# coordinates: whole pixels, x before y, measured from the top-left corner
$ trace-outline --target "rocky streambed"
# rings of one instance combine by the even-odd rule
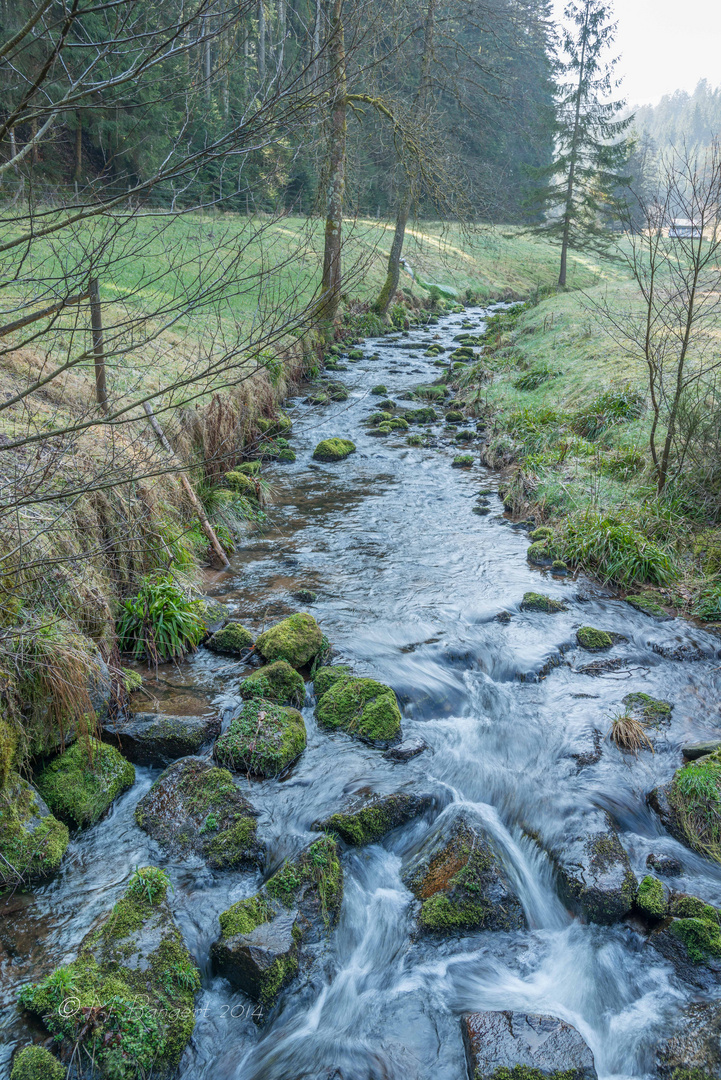
[[[254,529],[229,571],[209,576],[208,593],[224,604],[231,623],[181,667],[162,669],[135,700],[135,716],[104,731],[114,800],[107,812],[94,796],[61,805],[55,794],[62,757],[38,786],[70,831],[70,843],[54,878],[5,902],[0,927],[5,1075],[17,1047],[45,1041],[53,1024],[73,1073],[90,1076],[91,1058],[71,1049],[80,1028],[103,1033],[98,1056],[106,1075],[131,1076],[139,1057],[181,1077],[248,1080],[457,1080],[461,1077],[655,1077],[720,1075],[721,867],[708,856],[713,837],[688,845],[688,808],[678,794],[714,780],[715,759],[696,755],[700,768],[675,780],[684,745],[720,738],[719,640],[679,620],[658,620],[588,582],[528,563],[529,531],[506,520],[493,477],[478,464],[482,430],[459,413],[440,379],[451,366],[469,362],[485,312],[470,310],[337,356],[331,378],[291,405],[293,454],[266,471],[274,490],[267,523]],[[625,753],[606,737],[614,717],[640,717],[651,746]]]

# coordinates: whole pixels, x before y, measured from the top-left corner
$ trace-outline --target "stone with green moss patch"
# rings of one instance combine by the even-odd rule
[[[43,770],[36,779],[38,789],[54,815],[67,824],[83,828],[94,824],[107,810],[114,800],[135,783],[135,768],[115,748],[92,738],[81,738]]]
[[[215,972],[223,975],[236,987],[266,1007],[272,1005],[283,987],[296,976],[301,966],[309,962],[308,946],[321,941],[337,920],[343,895],[343,874],[335,841],[325,835],[294,859],[288,859],[255,896],[238,902],[219,916],[221,935],[211,948],[211,958]]]
[[[460,411],[452,410],[445,414],[445,419],[447,423],[451,424],[455,424],[463,422],[465,416]]]
[[[375,386],[370,390],[371,395],[380,396],[386,395],[388,392],[387,388],[384,384],[379,384]]]
[[[655,919],[662,919],[666,914],[668,904],[667,889],[659,879],[651,875],[647,875],[640,882],[636,899],[636,906],[645,916]]]
[[[124,757],[135,764],[144,765],[164,766],[176,759],[199,753],[204,745],[218,736],[221,726],[219,713],[186,716],[158,713],[141,713],[137,712],[128,717],[121,715],[103,725],[102,732],[103,740],[120,749]]]
[[[206,647],[212,651],[220,654],[238,657],[245,656],[253,646],[253,635],[237,621],[230,621],[212,635],[206,643]]]
[[[23,1048],[15,1055],[9,1080],[65,1080],[67,1070],[50,1051],[40,1046],[34,1045]]]
[[[610,649],[614,643],[614,638],[610,633],[590,626],[582,626],[576,632],[576,638],[579,645],[588,651],[595,652],[600,652]]]
[[[565,901],[592,922],[610,924],[623,918],[633,907],[639,889],[626,852],[621,844],[610,816],[603,810],[595,810],[570,818],[555,854],[560,890]]]
[[[453,458],[452,467],[457,468],[466,468],[472,466],[474,462],[474,459],[472,455],[458,455]]]
[[[36,790],[16,773],[10,773],[0,794],[0,893],[6,889],[23,887],[44,879],[56,873],[69,842],[68,827],[54,817]]]
[[[665,619],[669,617],[661,602],[661,598],[659,594],[648,592],[648,593],[629,595],[625,597],[626,601],[637,610],[651,617]]]
[[[175,924],[167,898],[169,878],[157,867],[145,867],[132,874],[125,892],[99,927],[91,931],[83,940],[77,958],[36,984],[23,987],[19,999],[22,1007],[37,1015],[64,1049],[77,1045],[84,1060],[94,1060],[99,1075],[110,1080],[171,1073],[177,1066],[194,1027],[194,998],[200,987],[200,975]]]
[[[703,856],[721,863],[721,750],[684,765],[676,772],[670,783],[655,789],[648,795],[648,802],[657,813],[666,829],[677,839]]]
[[[296,669],[308,664],[320,653],[323,646],[323,636],[320,628],[311,614],[300,612],[290,616],[261,634],[256,642],[256,651],[268,662],[284,660]]]
[[[551,565],[555,558],[556,553],[555,548],[549,545],[549,540],[542,540],[531,544],[527,550],[527,560],[531,565],[543,567]]]
[[[255,699],[245,703],[238,714],[231,721],[228,731],[217,740],[214,749],[215,758],[222,766],[258,777],[276,777],[300,756],[306,745],[306,729],[302,714],[295,709],[282,707],[260,699]]]
[[[463,1037],[471,1080],[598,1080],[591,1050],[574,1027],[553,1016],[506,1011],[485,1011],[465,1015],[461,1021]]]
[[[355,444],[350,440],[338,438],[330,438],[321,441],[316,447],[312,455],[315,460],[331,463],[343,460],[356,451]]]
[[[331,687],[340,680],[346,680],[351,677],[352,673],[351,668],[346,665],[331,665],[320,667],[315,673],[313,679],[313,686],[316,699],[320,700]]]
[[[549,614],[554,614],[567,610],[568,606],[565,601],[555,599],[545,595],[532,592],[526,592],[520,605],[521,610]]]
[[[387,411],[377,411],[370,415],[367,420],[367,423],[372,426],[377,426],[383,423],[390,422],[393,418],[392,413]]]
[[[430,424],[438,420],[438,415],[433,407],[428,406],[412,410],[406,410],[403,415],[407,421],[412,424]]]
[[[661,699],[657,699],[643,692],[634,692],[626,695],[623,699],[623,704],[641,719],[644,723],[654,726],[669,723],[672,715],[673,705],[669,702]]]
[[[418,920],[420,929],[443,934],[480,929],[505,930],[516,929],[526,925],[522,907],[506,876],[501,863],[491,844],[489,836],[481,826],[459,814],[452,822],[444,821],[417,854],[404,874],[405,883],[421,904]]]
[[[255,479],[253,474],[249,474],[239,469],[235,469],[230,471],[224,475],[223,480],[229,489],[236,493],[248,499],[260,501],[260,490]]]
[[[374,680],[365,678],[349,678],[337,681],[323,695],[316,707],[316,717],[320,725],[334,729],[340,729],[357,738],[384,749],[401,737],[401,716],[395,694],[391,688]]]
[[[258,863],[263,849],[257,837],[257,824],[253,808],[235,786],[231,773],[201,758],[189,757],[174,763],[165,770],[138,804],[135,814],[137,824],[165,849],[174,855],[196,855],[214,869],[236,868]]]
[[[337,812],[326,818],[313,824],[312,829],[319,831],[335,832],[349,845],[358,846],[377,842],[392,830],[423,814],[433,806],[434,802],[432,795],[421,795],[401,792],[396,794],[373,797],[356,802],[345,811]]]
[[[16,764],[16,756],[19,740],[17,729],[7,721],[0,717],[0,791],[5,786]]]
[[[532,531],[529,535],[529,539],[533,542],[537,542],[548,539],[554,539],[554,533],[553,529],[547,526],[539,526]]]
[[[301,675],[283,659],[259,668],[240,683],[240,695],[245,699],[260,697],[280,705],[289,705],[297,708],[302,707],[305,699],[305,684]]]

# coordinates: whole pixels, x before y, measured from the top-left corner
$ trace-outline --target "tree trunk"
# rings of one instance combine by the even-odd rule
[[[312,72],[313,82],[317,82],[319,75],[319,58],[321,34],[322,6],[322,0],[315,0],[315,16],[313,32],[312,52],[313,58]]]
[[[264,81],[265,75],[266,51],[266,26],[264,0],[259,0],[258,9],[258,76],[261,83]]]
[[[278,72],[282,75],[284,59],[284,53],[286,26],[286,11],[285,0],[277,0],[277,12],[279,35],[279,43]]]
[[[331,102],[329,157],[329,172],[325,229],[324,259],[319,310],[320,322],[327,338],[333,337],[333,325],[340,302],[342,274],[341,258],[342,220],[345,180],[347,121],[347,98],[344,35],[342,16],[343,0],[333,0],[328,51],[331,70],[333,77],[333,92]]]
[[[74,147],[74,166],[73,179],[76,183],[80,183],[82,179],[82,111],[76,110],[76,123]]]
[[[567,255],[569,243],[573,204],[573,198],[575,179],[575,170],[577,161],[581,106],[583,94],[583,85],[585,74],[585,64],[588,30],[588,5],[587,3],[583,34],[582,47],[575,107],[574,125],[570,151],[569,173],[568,178],[565,204],[560,267],[558,285],[563,288],[566,284],[567,272]]]
[[[89,283],[89,294],[91,313],[92,336],[96,385],[96,401],[102,412],[107,413],[108,409],[102,319],[98,282],[96,278],[92,278]]]

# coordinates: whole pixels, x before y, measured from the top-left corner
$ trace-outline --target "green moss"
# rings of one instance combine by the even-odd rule
[[[344,459],[356,451],[356,447],[352,441],[339,438],[330,438],[321,441],[316,447],[312,455],[315,460],[326,462],[336,462]]]
[[[306,745],[306,729],[301,713],[294,709],[281,707],[261,699],[256,699],[246,703],[237,717],[232,720],[228,731],[217,740],[214,752],[218,761],[230,768],[262,777],[275,777],[300,756]]]
[[[447,423],[453,424],[460,423],[464,420],[464,414],[458,411],[452,410],[445,414],[445,419]]]
[[[94,1060],[101,1076],[130,1080],[176,1068],[194,1026],[194,997],[200,986],[200,976],[174,924],[165,900],[168,879],[158,868],[144,868],[134,874],[125,893],[103,924],[84,939],[77,959],[52,973],[39,983],[23,987],[19,999],[21,1006],[39,1016],[54,1037],[81,1044],[82,1052]]]
[[[529,538],[532,542],[536,542],[547,539],[554,539],[554,530],[547,526],[540,526],[533,530],[530,534]]]
[[[351,677],[351,668],[345,665],[338,665],[334,666],[325,666],[318,669],[314,676],[313,681],[314,692],[317,700],[321,699],[330,687],[340,680],[344,680]]]
[[[329,728],[341,728],[353,736],[370,741],[389,741],[397,738],[401,731],[401,717],[395,695],[391,688],[372,679],[348,678],[337,682],[329,688],[317,704],[316,715],[319,723]]]
[[[314,618],[309,613],[301,612],[290,616],[261,634],[256,642],[256,649],[267,661],[286,660],[293,668],[299,668],[311,662],[320,651],[323,643],[323,635]]]
[[[238,622],[228,622],[224,627],[214,633],[206,643],[206,647],[215,652],[226,655],[239,656],[247,652],[253,645],[253,639],[251,633]]]
[[[95,823],[119,795],[132,786],[135,780],[135,769],[114,747],[92,739],[80,739],[43,770],[37,778],[37,788],[55,816],[68,823],[80,827],[86,827]]]
[[[348,813],[336,813],[312,828],[320,827],[327,831],[338,833],[346,843],[357,846],[369,844],[380,840],[391,830],[407,819],[403,812],[407,804],[402,796],[385,796],[358,810]]]
[[[423,902],[419,918],[420,924],[425,930],[450,933],[456,930],[481,928],[488,914],[488,906],[482,904],[464,900],[453,902],[446,894],[438,894]]]
[[[302,677],[286,661],[280,660],[259,669],[244,679],[240,687],[241,694],[244,698],[257,697],[279,704],[301,707],[305,699],[305,684]]]
[[[552,563],[552,570],[559,572],[566,571],[568,568],[567,564],[562,560],[558,559],[554,559]]]
[[[576,633],[578,644],[582,647],[590,651],[603,651],[613,647],[613,638],[609,633],[589,626],[583,626],[578,629]]]
[[[293,952],[284,956],[278,956],[264,973],[260,995],[260,1002],[268,1007],[274,1002],[283,987],[291,981],[298,972],[299,966],[297,955]]]
[[[645,593],[646,594],[629,595],[625,598],[628,603],[639,611],[652,617],[666,617],[666,611],[657,598],[657,594]]]
[[[433,407],[429,406],[413,410],[408,410],[404,413],[406,420],[410,423],[425,424],[429,424],[438,420],[438,415]]]
[[[405,419],[398,417],[400,418],[393,418],[389,423],[391,430],[398,430],[405,431],[409,429],[409,424]]]
[[[406,444],[409,446],[415,446],[413,447],[423,446],[424,442],[423,436],[416,434],[412,434],[406,438]]]
[[[261,472],[261,463],[258,459],[253,461],[245,462],[237,466],[234,471],[250,476],[260,476]]]
[[[701,963],[712,957],[721,957],[721,929],[718,922],[718,917],[706,919],[692,917],[673,920],[670,929],[671,933],[683,943],[690,959],[695,963]]]
[[[534,592],[525,592],[521,605],[521,610],[540,612],[548,614],[553,614],[567,610],[567,604],[563,601],[554,599],[543,594],[539,594]]]
[[[66,1076],[66,1069],[51,1052],[41,1046],[28,1046],[18,1052],[14,1057],[10,1080],[63,1080]]]
[[[15,727],[0,717],[0,790],[4,787],[8,780],[14,765],[18,744],[18,734]]]
[[[452,467],[457,468],[465,468],[473,465],[474,459],[472,455],[458,455],[453,458]]]
[[[672,704],[666,701],[654,698],[644,692],[634,692],[625,696],[622,703],[629,708],[641,713],[644,721],[649,724],[656,725],[670,721],[673,708]]]
[[[273,912],[266,899],[260,892],[251,897],[240,901],[219,915],[219,921],[223,935],[227,938],[242,934],[249,934],[258,926],[270,920],[273,916]]]
[[[370,392],[372,395],[381,396],[386,395],[388,392],[387,387],[383,384],[378,384],[372,388]]]
[[[721,755],[717,751],[682,767],[675,774],[668,791],[668,799],[674,813],[677,825],[689,846],[703,855],[721,863]]]
[[[385,422],[390,422],[393,418],[392,413],[387,411],[376,411],[368,417],[367,423],[373,427]]]
[[[68,827],[49,814],[42,816],[36,793],[32,786],[16,774],[11,774],[0,796],[0,890],[43,879],[57,871],[69,841]]]
[[[511,1068],[503,1067],[496,1069],[492,1076],[491,1080],[579,1080],[580,1071],[575,1069],[561,1071],[547,1072],[525,1065],[516,1065]],[[476,1076],[480,1075],[476,1069]]]
[[[638,888],[636,899],[636,906],[646,915],[655,918],[661,918],[665,916],[667,907],[666,892],[661,881],[653,876],[647,875],[642,880]]]
[[[553,559],[553,550],[549,546],[548,541],[544,540],[531,544],[527,550],[527,559],[532,565],[541,566],[549,564]]]
[[[249,862],[257,848],[256,838],[257,830],[257,823],[253,817],[241,817],[234,824],[223,830],[213,837],[207,845],[206,851],[210,865],[214,868],[220,869],[237,867]]]
[[[259,501],[259,492],[256,481],[253,479],[253,475],[237,469],[226,473],[223,478],[224,483],[233,491],[249,499]]]

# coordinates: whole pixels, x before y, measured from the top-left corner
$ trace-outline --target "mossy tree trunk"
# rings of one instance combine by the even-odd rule
[[[319,321],[325,337],[332,336],[334,322],[340,302],[342,275],[341,249],[342,245],[342,220],[345,185],[347,126],[347,100],[346,67],[343,20],[343,0],[333,0],[331,9],[328,51],[333,83],[331,102],[330,120],[328,184],[326,210],[324,257],[319,310]]]

